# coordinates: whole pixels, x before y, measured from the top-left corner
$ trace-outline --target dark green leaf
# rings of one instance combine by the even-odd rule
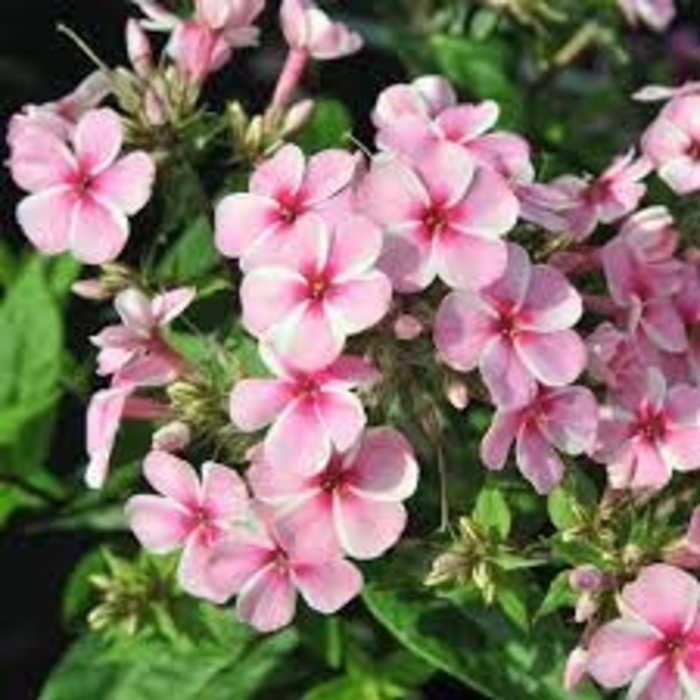
[[[312,115],[295,139],[298,145],[308,154],[328,148],[346,146],[346,137],[352,132],[352,120],[346,107],[339,101],[328,99],[321,99],[316,101]]]

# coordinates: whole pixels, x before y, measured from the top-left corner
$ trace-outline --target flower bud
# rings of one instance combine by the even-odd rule
[[[153,434],[151,446],[152,450],[158,450],[168,452],[179,452],[186,448],[191,441],[191,431],[188,425],[181,421],[175,421],[165,425]]]

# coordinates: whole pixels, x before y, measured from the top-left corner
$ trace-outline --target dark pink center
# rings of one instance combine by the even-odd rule
[[[499,318],[498,325],[498,333],[507,340],[511,340],[518,334],[519,330],[516,317],[513,312],[503,312]]]
[[[642,435],[644,439],[650,442],[654,442],[664,437],[666,433],[666,422],[662,413],[656,412],[649,408],[641,410],[638,420],[636,432]]]
[[[694,160],[700,161],[700,141],[694,139],[689,146],[686,151],[686,155],[690,158]]]
[[[278,196],[277,200],[279,207],[279,215],[282,221],[287,224],[292,224],[302,212],[302,207],[296,196],[290,193],[286,193]]]
[[[429,233],[431,237],[435,237],[441,235],[447,227],[449,223],[449,218],[445,209],[437,205],[434,204],[426,209],[422,217],[422,222],[425,228]]]
[[[332,493],[342,490],[345,484],[345,473],[339,460],[333,458],[330,463],[320,475],[320,488],[327,493]]]
[[[310,299],[314,301],[322,301],[326,294],[330,286],[330,279],[325,272],[313,274],[307,278],[307,294]]]

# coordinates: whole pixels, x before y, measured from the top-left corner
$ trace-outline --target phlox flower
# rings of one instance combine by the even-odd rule
[[[665,105],[658,116],[643,134],[641,142],[643,154],[653,162],[659,176],[677,194],[686,194],[700,190],[700,95],[691,93],[675,97]]]
[[[674,0],[618,0],[618,3],[627,21],[630,25],[635,26],[642,23],[654,31],[661,32],[665,30],[675,18],[676,12]]]
[[[615,393],[612,403],[601,409],[597,444],[593,458],[607,465],[609,482],[615,488],[661,488],[668,483],[674,470],[689,471],[700,468],[700,389],[683,383],[667,388],[665,376],[655,367],[648,371],[646,384],[625,386]]]
[[[274,518],[263,508],[258,508],[258,517],[247,527],[236,530],[214,548],[205,568],[208,583],[220,601],[237,594],[236,611],[238,618],[260,631],[269,632],[288,625],[294,617],[298,591],[312,609],[325,614],[336,612],[359,593],[363,584],[362,575],[356,567],[342,557],[330,533],[319,532],[312,538],[308,534],[311,523],[299,517]]]
[[[654,564],[643,569],[636,580],[624,587],[618,601],[620,616],[597,630],[589,642],[586,669],[589,675],[607,690],[630,685],[627,695],[628,700],[679,700],[697,698],[700,692],[700,620],[699,616],[700,586],[692,576],[681,570],[665,564]]]
[[[81,117],[71,135],[72,148],[50,131],[36,130],[26,147],[13,148],[9,164],[15,182],[30,193],[17,207],[17,220],[31,242],[44,253],[55,254],[70,250],[80,261],[90,264],[102,264],[116,258],[126,244],[129,233],[128,216],[137,213],[150,198],[155,169],[153,161],[145,152],[136,151],[119,158],[123,137],[123,129],[118,115],[110,109],[91,110]]]
[[[98,356],[98,373],[104,375],[118,374],[121,380],[128,381],[135,371],[142,377],[147,374],[151,375],[150,385],[166,384],[175,379],[181,369],[181,360],[169,347],[162,337],[162,329],[182,313],[192,301],[196,293],[193,288],[179,288],[157,295],[150,299],[137,288],[129,288],[117,294],[114,304],[121,321],[119,325],[110,325],[91,338],[91,342],[100,349]]]
[[[361,401],[351,392],[354,388],[371,383],[377,376],[377,371],[359,357],[343,355],[328,366],[313,372],[299,372],[281,362],[269,349],[262,346],[261,358],[276,377],[243,379],[234,386],[230,399],[230,412],[233,423],[243,431],[254,431],[272,423],[264,442],[265,460],[282,475],[296,474],[298,479],[320,472],[331,457],[333,450],[346,451],[357,441],[367,421]]]
[[[363,43],[361,37],[342,23],[334,21],[311,0],[283,0],[280,11],[280,20],[283,33],[288,45],[294,50],[303,52],[317,60],[328,60],[340,58],[356,52],[361,48]]]
[[[496,280],[505,268],[507,256],[505,244],[501,239],[515,224],[518,216],[518,202],[503,178],[490,169],[476,166],[472,157],[457,145],[446,143],[437,143],[423,151],[413,164],[391,154],[376,157],[367,176],[361,182],[358,193],[358,207],[385,228],[386,238],[380,266],[390,277],[396,290],[405,293],[421,291],[430,285],[437,276],[451,287],[481,288]]]
[[[283,513],[298,512],[310,525],[309,538],[324,536],[329,532],[334,533],[339,547],[349,556],[360,559],[371,559],[379,556],[396,543],[405,527],[407,515],[402,502],[411,496],[416,489],[418,478],[418,467],[410,445],[401,434],[390,428],[369,429],[354,446],[344,454],[334,453],[321,472],[310,475],[289,466],[285,468],[272,466],[264,458],[255,460],[247,475],[255,496]]]
[[[295,244],[284,262],[256,267],[245,275],[240,290],[244,325],[252,334],[269,343],[286,364],[307,371],[323,368],[340,356],[347,337],[374,326],[387,312],[391,299],[391,285],[385,274],[375,269],[382,247],[382,234],[378,227],[366,217],[356,216],[347,219],[332,231],[320,217],[309,214],[299,222],[295,231]]]
[[[323,216],[333,224],[350,215],[349,188],[354,178],[358,162],[356,157],[340,149],[327,149],[307,159],[297,145],[289,144],[280,149],[275,155],[257,167],[250,179],[249,192],[230,194],[221,200],[216,208],[215,237],[217,248],[227,257],[241,258],[240,264],[244,272],[258,265],[282,261],[296,244],[295,230],[298,222],[310,211]]]
[[[568,455],[579,455],[587,452],[594,447],[597,427],[598,407],[593,393],[585,387],[571,386],[555,389],[541,388],[532,402],[526,406],[513,409],[499,409],[482,441],[481,448],[481,459],[489,469],[502,469],[514,440],[516,444],[516,463],[522,474],[534,487],[538,493],[545,494],[552,490],[564,477],[564,464],[554,448]]]
[[[178,572],[178,581],[182,588],[191,594],[219,601],[216,593],[208,585],[205,566],[212,548],[231,530],[245,519],[248,507],[248,493],[244,482],[236,472],[226,466],[212,462],[203,463],[201,483],[197,472],[186,462],[165,452],[153,451],[145,459],[143,469],[145,478],[160,495],[137,495],[130,498],[126,505],[126,515],[130,528],[143,547],[155,553],[165,553],[182,549]]]
[[[514,244],[508,244],[508,265],[502,277],[479,292],[467,291],[452,292],[442,301],[435,319],[434,338],[440,357],[449,366],[460,371],[469,371],[478,367],[494,403],[500,408],[510,408],[527,405],[535,398],[538,381],[546,386],[559,387],[573,382],[583,369],[586,361],[585,345],[572,328],[580,318],[582,311],[581,297],[561,272],[547,265],[533,265],[524,249]]]

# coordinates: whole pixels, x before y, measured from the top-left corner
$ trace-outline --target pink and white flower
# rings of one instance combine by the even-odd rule
[[[636,27],[641,22],[654,31],[661,32],[667,29],[676,16],[676,12],[674,0],[618,0],[618,3],[628,23]]]
[[[340,356],[347,338],[375,325],[387,312],[392,297],[390,281],[375,266],[382,249],[382,234],[378,227],[366,217],[356,216],[347,219],[332,231],[320,217],[309,214],[297,223],[294,244],[285,263],[257,267],[245,275],[240,290],[244,325],[255,336],[270,343],[276,353],[288,365],[304,371],[312,371],[326,367]]]
[[[178,570],[178,581],[183,589],[194,595],[222,602],[208,583],[206,575],[206,562],[216,544],[246,518],[248,509],[248,495],[246,486],[238,474],[226,466],[209,461],[203,465],[201,483],[195,470],[186,462],[165,452],[153,451],[147,456],[143,466],[145,478],[160,495],[139,495],[131,497],[126,504],[126,516],[133,533],[145,549],[159,554],[183,549]]]
[[[352,448],[344,454],[333,453],[322,471],[312,475],[290,468],[284,470],[271,465],[264,459],[255,460],[247,475],[256,497],[283,513],[297,513],[310,523],[309,538],[321,536],[328,532],[334,533],[339,547],[349,556],[360,559],[371,559],[380,556],[397,542],[405,527],[407,515],[402,502],[411,496],[417,487],[418,469],[411,446],[401,434],[390,428],[369,429]]]
[[[17,207],[17,218],[22,228],[32,243],[43,252],[51,255],[70,250],[80,261],[90,264],[101,264],[115,259],[125,246],[129,235],[129,223],[127,217],[138,212],[150,198],[155,169],[153,161],[145,152],[136,151],[119,158],[123,137],[123,129],[118,115],[109,108],[89,111],[79,120],[72,135],[72,149],[52,132],[37,130],[31,139],[24,139],[13,148],[9,164],[15,182],[30,193]]]
[[[643,569],[636,580],[625,586],[618,600],[620,617],[604,625],[593,635],[588,646],[587,673],[607,690],[631,685],[627,697],[643,700],[678,700],[697,697],[700,690],[700,586],[694,578],[682,570],[663,564],[654,564]]]
[[[322,151],[308,160],[297,146],[290,144],[280,149],[274,156],[257,167],[250,179],[249,192],[227,195],[216,207],[216,247],[227,257],[241,258],[241,268],[246,271],[262,264],[274,263],[284,259],[297,242],[295,234],[296,227],[306,214],[313,212],[326,218],[332,225],[351,215],[350,190],[358,164],[357,158],[351,154],[337,149]]]
[[[331,536],[308,537],[309,522],[300,522],[299,517],[274,519],[263,513],[251,527],[239,529],[215,548],[206,566],[208,584],[216,594],[217,599],[224,600],[237,593],[236,613],[238,618],[262,632],[270,632],[288,625],[294,617],[298,591],[312,609],[325,614],[336,612],[359,593],[363,585],[362,576],[357,568],[341,556]]]
[[[700,94],[691,94],[674,97],[662,110],[656,119],[648,128],[642,136],[642,151],[653,163],[660,178],[669,185],[673,191],[679,194],[687,194],[700,189],[700,111]]]
[[[352,393],[352,389],[372,383],[379,373],[359,357],[344,355],[325,368],[310,372],[299,372],[279,361],[268,348],[261,346],[261,358],[276,378],[253,378],[240,380],[231,391],[230,412],[233,423],[242,430],[252,432],[272,423],[264,442],[265,460],[284,478],[285,473],[302,479],[304,475],[313,475],[323,470],[334,450],[346,451],[357,441],[366,423],[366,417],[361,401]]]
[[[421,291],[430,285],[437,276],[451,287],[481,288],[495,281],[502,273],[506,265],[507,253],[502,237],[515,225],[518,214],[518,203],[504,179],[491,169],[475,166],[473,158],[457,145],[439,142],[426,149],[412,166],[398,157],[388,155],[376,157],[358,192],[358,207],[386,229],[386,242],[380,265],[390,277],[397,291],[407,293]]]
[[[583,369],[586,361],[585,346],[573,328],[582,313],[581,297],[562,273],[548,265],[532,265],[525,251],[517,245],[508,244],[508,265],[502,277],[480,292],[464,291],[452,292],[441,303],[435,320],[434,333],[435,344],[443,361],[458,371],[468,371],[478,368],[494,402],[499,408],[512,408],[527,405],[535,398],[538,382],[551,387],[560,387],[573,382]]]
[[[540,389],[532,403],[520,408],[498,410],[481,444],[481,459],[487,467],[493,470],[500,470],[504,466],[513,441],[516,441],[516,463],[522,474],[534,487],[538,493],[545,494],[552,490],[564,477],[564,464],[553,447],[565,454],[574,456],[588,452],[594,447],[598,418],[598,407],[594,395],[589,389],[579,386],[570,386],[557,389]]]

